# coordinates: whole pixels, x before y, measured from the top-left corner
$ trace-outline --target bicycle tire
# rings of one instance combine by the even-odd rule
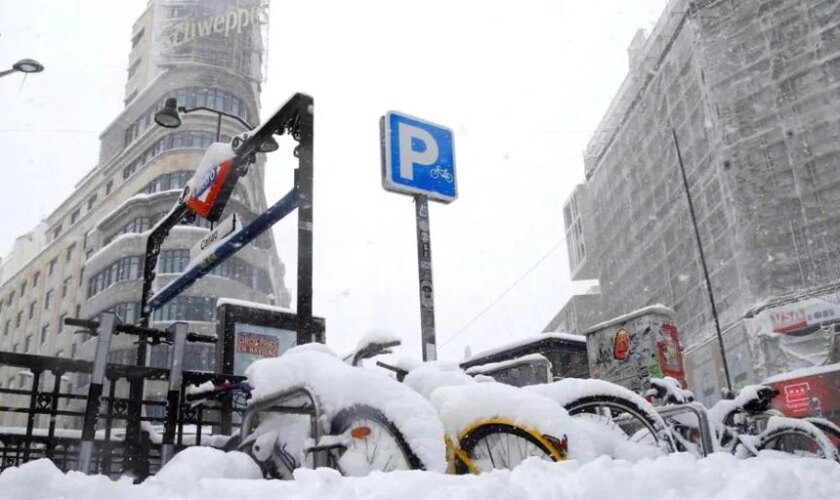
[[[368,472],[374,470],[386,471],[410,469],[425,470],[425,466],[408,444],[398,427],[392,422],[379,410],[373,407],[365,405],[355,405],[344,409],[337,413],[331,423],[331,435],[341,435],[350,430],[354,423],[361,424],[358,428],[368,428],[368,433],[361,437],[351,436],[351,446],[344,447],[340,454],[333,457],[337,469],[344,475],[352,475],[356,472],[341,466],[342,458],[347,458],[346,454],[353,449],[362,452],[361,447],[363,442],[365,449],[363,454],[368,466]],[[387,458],[383,464],[383,455],[377,455],[381,442],[375,443],[372,451],[370,448],[371,442],[384,438],[392,440],[392,456]],[[400,457],[393,464],[395,468],[389,468],[393,459],[393,447],[399,452]],[[378,433],[370,428],[370,424],[379,429]]]
[[[460,447],[479,472],[500,468],[512,469],[518,465],[526,458],[535,456],[547,461],[557,461],[549,448],[533,436],[531,432],[514,425],[503,423],[487,423],[476,427],[463,436],[460,440]],[[489,439],[494,436],[515,436],[516,439],[527,443],[524,448],[519,447],[519,451],[526,451],[532,449],[540,453],[518,453],[518,457],[508,456],[508,460],[504,461],[505,467],[496,467],[496,462],[492,455],[496,447],[490,448]],[[481,457],[478,452],[483,442],[490,461],[491,468],[479,468],[477,464],[482,464]],[[455,459],[455,474],[466,474],[471,472],[469,466],[460,459]],[[510,445],[510,437],[506,442]]]
[[[672,452],[674,448],[673,443],[665,437],[668,431],[659,415],[655,416],[629,399],[609,394],[588,395],[571,401],[563,406],[571,416],[577,416],[588,413],[596,413],[599,408],[604,408],[621,411],[632,416],[635,421],[648,431],[649,435],[654,439],[657,446],[667,448]],[[621,429],[627,436],[629,440],[641,428],[631,432]]]
[[[825,435],[819,429],[815,429],[816,432],[805,429],[799,426],[785,426],[783,425],[769,431],[766,431],[759,435],[759,439],[756,447],[759,451],[764,450],[773,450],[788,453],[799,456],[796,449],[790,449],[791,446],[803,445],[803,439],[811,444],[807,451],[815,454],[817,458],[836,460],[838,459],[837,451]]]

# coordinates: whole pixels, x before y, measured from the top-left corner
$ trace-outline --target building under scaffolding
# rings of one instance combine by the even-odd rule
[[[651,34],[638,33],[629,47],[630,70],[585,151],[584,166],[586,181],[576,188],[563,208],[573,279],[599,279],[602,294],[574,297],[545,329],[578,332],[597,322],[657,302],[673,308],[687,354],[688,377],[695,392],[715,394],[725,385],[710,350],[698,348],[715,334],[671,129],[679,140],[718,309],[725,335],[734,382],[739,386],[776,372],[819,362],[827,356],[764,364],[751,337],[759,334],[751,328],[736,327],[754,304],[840,282],[840,35],[840,2],[825,0],[672,0]],[[811,318],[818,323],[834,322],[835,316]]]

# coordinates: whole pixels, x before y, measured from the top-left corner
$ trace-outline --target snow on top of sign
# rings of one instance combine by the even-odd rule
[[[557,339],[575,342],[585,343],[585,336],[567,333],[556,332],[554,333],[545,333],[533,336],[529,336],[503,345],[474,354],[468,359],[461,362],[468,363],[482,358],[487,357],[519,347],[543,340],[548,339]]]
[[[840,363],[835,363],[833,364],[810,367],[799,369],[792,371],[775,375],[767,378],[761,383],[765,384],[771,384],[779,382],[791,380],[799,378],[819,375],[836,372],[840,373]]]
[[[196,191],[205,181],[213,169],[221,163],[235,156],[232,147],[230,143],[214,142],[206,150],[195,173],[190,179],[187,184],[191,196],[195,196],[200,195]]]
[[[250,478],[252,467],[244,466],[237,454],[206,448],[180,452],[171,468],[180,470],[178,474],[166,473],[172,480],[147,480],[136,485],[129,477],[114,481],[105,476],[61,472],[48,458],[5,469],[0,477],[0,494],[7,498],[61,498],[67,500],[113,499],[134,500],[145,499],[166,500],[185,499],[220,500],[224,499],[251,500],[271,498],[384,499],[416,500],[434,498],[453,500],[536,498],[659,500],[680,498],[785,500],[812,499],[837,499],[840,481],[840,466],[827,460],[788,457],[762,452],[757,459],[742,460],[728,454],[717,453],[705,458],[696,458],[687,453],[674,454],[651,460],[634,462],[603,457],[588,463],[569,461],[554,463],[528,459],[513,472],[499,471],[478,475],[452,475],[420,471],[403,471],[356,477],[342,477],[338,471],[326,468],[297,470],[294,481],[270,481]]]
[[[675,311],[661,304],[654,304],[613,318],[589,327],[584,331],[584,335],[588,335],[598,330],[622,323],[643,315],[650,314],[661,314],[673,317]]]
[[[257,402],[278,393],[301,386],[309,388],[317,395],[324,416],[329,421],[340,411],[355,405],[368,405],[381,411],[401,432],[416,455],[429,470],[442,472],[445,467],[445,450],[443,427],[433,407],[419,394],[377,369],[351,366],[343,362],[331,353],[323,352],[325,345],[318,351],[300,346],[291,349],[278,358],[257,360],[246,369],[246,376],[254,388],[252,401]]]
[[[547,363],[551,366],[550,361],[544,356],[536,353],[523,356],[510,360],[503,361],[472,366],[466,369],[467,375],[485,374],[510,367],[531,363]]]
[[[565,435],[568,439],[568,456],[573,459],[586,460],[594,458],[595,452],[592,444],[585,430],[568,414],[564,408],[548,398],[534,391],[527,391],[509,385],[493,382],[458,385],[451,385],[438,388],[431,393],[431,400],[438,412],[448,435],[456,439],[465,431],[481,420],[498,418],[510,421],[517,425],[534,429],[543,434],[547,434],[560,439]]]
[[[258,309],[275,312],[291,313],[295,312],[288,308],[256,302],[242,300],[231,298],[223,297],[218,299],[217,303],[217,307],[227,304],[234,306]]]

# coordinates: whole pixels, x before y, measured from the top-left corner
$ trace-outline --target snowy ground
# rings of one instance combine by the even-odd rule
[[[422,498],[471,499],[619,499],[755,499],[759,500],[840,499],[840,465],[824,460],[783,458],[770,454],[747,460],[738,460],[729,455],[715,454],[701,461],[683,453],[632,463],[603,457],[584,464],[573,461],[552,464],[532,459],[513,471],[498,471],[478,476],[453,476],[437,473],[415,471],[372,474],[363,478],[343,478],[330,469],[298,470],[295,481],[268,481],[254,478],[258,473],[255,464],[243,454],[222,452],[207,448],[192,448],[180,454],[155,477],[140,485],[133,485],[130,480],[113,481],[101,476],[86,476],[76,473],[61,474],[47,459],[5,470],[0,476],[0,499],[44,499],[195,500],[288,498],[349,499],[417,499]]]

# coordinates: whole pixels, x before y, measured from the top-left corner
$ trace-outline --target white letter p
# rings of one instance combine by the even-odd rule
[[[398,123],[399,145],[399,161],[400,177],[409,180],[413,180],[413,164],[431,166],[437,161],[439,154],[437,143],[431,134],[424,129],[400,122]],[[422,151],[416,151],[412,148],[415,139],[422,142],[426,148]]]

